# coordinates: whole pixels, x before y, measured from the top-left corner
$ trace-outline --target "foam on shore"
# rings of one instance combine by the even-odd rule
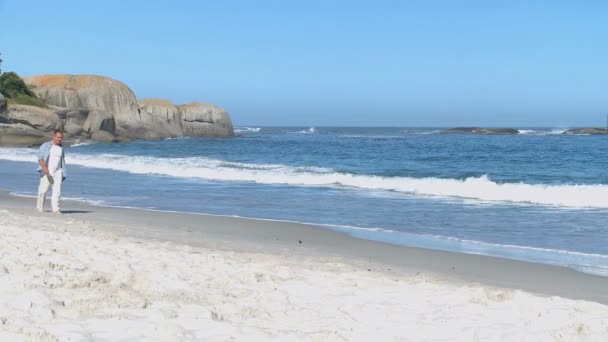
[[[110,154],[100,154],[92,155],[77,153],[70,153],[67,158],[69,164],[102,169],[109,169],[137,174],[153,174],[181,178],[188,178],[234,182],[252,182],[262,184],[272,184],[317,187],[330,187],[358,189],[364,191],[393,191],[412,195],[431,196],[442,198],[458,198],[471,199],[483,202],[501,202],[544,205],[569,208],[608,208],[608,184],[556,184],[498,183],[485,176],[460,179],[400,177],[390,177],[340,172],[333,169],[314,166],[292,166],[280,164],[265,164],[243,163],[202,157],[172,158]],[[0,159],[35,163],[36,151],[31,149],[1,148]]]

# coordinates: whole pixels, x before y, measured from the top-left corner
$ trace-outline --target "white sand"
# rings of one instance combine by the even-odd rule
[[[74,217],[30,216],[0,209],[0,341],[209,341],[274,339],[282,341],[297,340],[329,340],[370,341],[393,340],[420,341],[608,341],[608,306],[596,303],[535,295],[516,290],[492,288],[474,284],[463,285],[424,275],[398,275],[367,270],[338,260],[314,256],[306,257],[203,248],[144,240],[118,235],[105,223],[84,221]]]

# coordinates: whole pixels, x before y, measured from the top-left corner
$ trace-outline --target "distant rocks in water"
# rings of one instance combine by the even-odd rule
[[[125,141],[136,139],[146,140],[185,136],[218,137],[230,137],[235,135],[229,114],[220,107],[210,104],[196,102],[177,106],[166,100],[158,99],[145,99],[138,101],[132,90],[121,82],[104,76],[84,75],[39,75],[22,78],[35,94],[47,104],[49,108],[43,108],[25,105],[7,105],[6,99],[0,95],[0,123],[4,132],[11,132],[11,137],[17,136],[19,132],[24,132],[24,126],[29,127],[28,134],[30,138],[13,140],[6,137],[0,140],[2,146],[22,146],[36,141],[39,134],[50,140],[50,132],[56,129],[63,129],[68,139],[88,139],[106,142]]]
[[[604,128],[577,128],[575,129],[570,129],[562,133],[562,134],[567,135],[604,135],[608,134],[608,130]]]
[[[508,135],[519,134],[519,131],[517,129],[509,128],[490,128],[468,127],[459,127],[455,128],[452,128],[444,130],[439,133],[444,134],[469,134],[490,135]]]

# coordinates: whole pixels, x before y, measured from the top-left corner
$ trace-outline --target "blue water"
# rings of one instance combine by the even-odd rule
[[[68,149],[69,178],[64,187],[64,197],[84,199],[107,205],[285,220],[317,224],[358,237],[405,245],[481,254],[566,266],[590,273],[608,275],[608,158],[608,138],[600,136],[562,136],[559,130],[529,128],[514,136],[440,135],[437,128],[330,128],[288,127],[284,128],[237,128],[238,136],[232,139],[172,139],[164,141],[77,145]],[[21,194],[33,195],[37,185],[34,150],[0,148],[0,187]]]

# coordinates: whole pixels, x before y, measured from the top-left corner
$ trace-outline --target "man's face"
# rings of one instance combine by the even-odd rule
[[[61,133],[56,133],[55,135],[54,133],[53,140],[54,144],[58,145],[61,144],[63,138],[63,134]]]

